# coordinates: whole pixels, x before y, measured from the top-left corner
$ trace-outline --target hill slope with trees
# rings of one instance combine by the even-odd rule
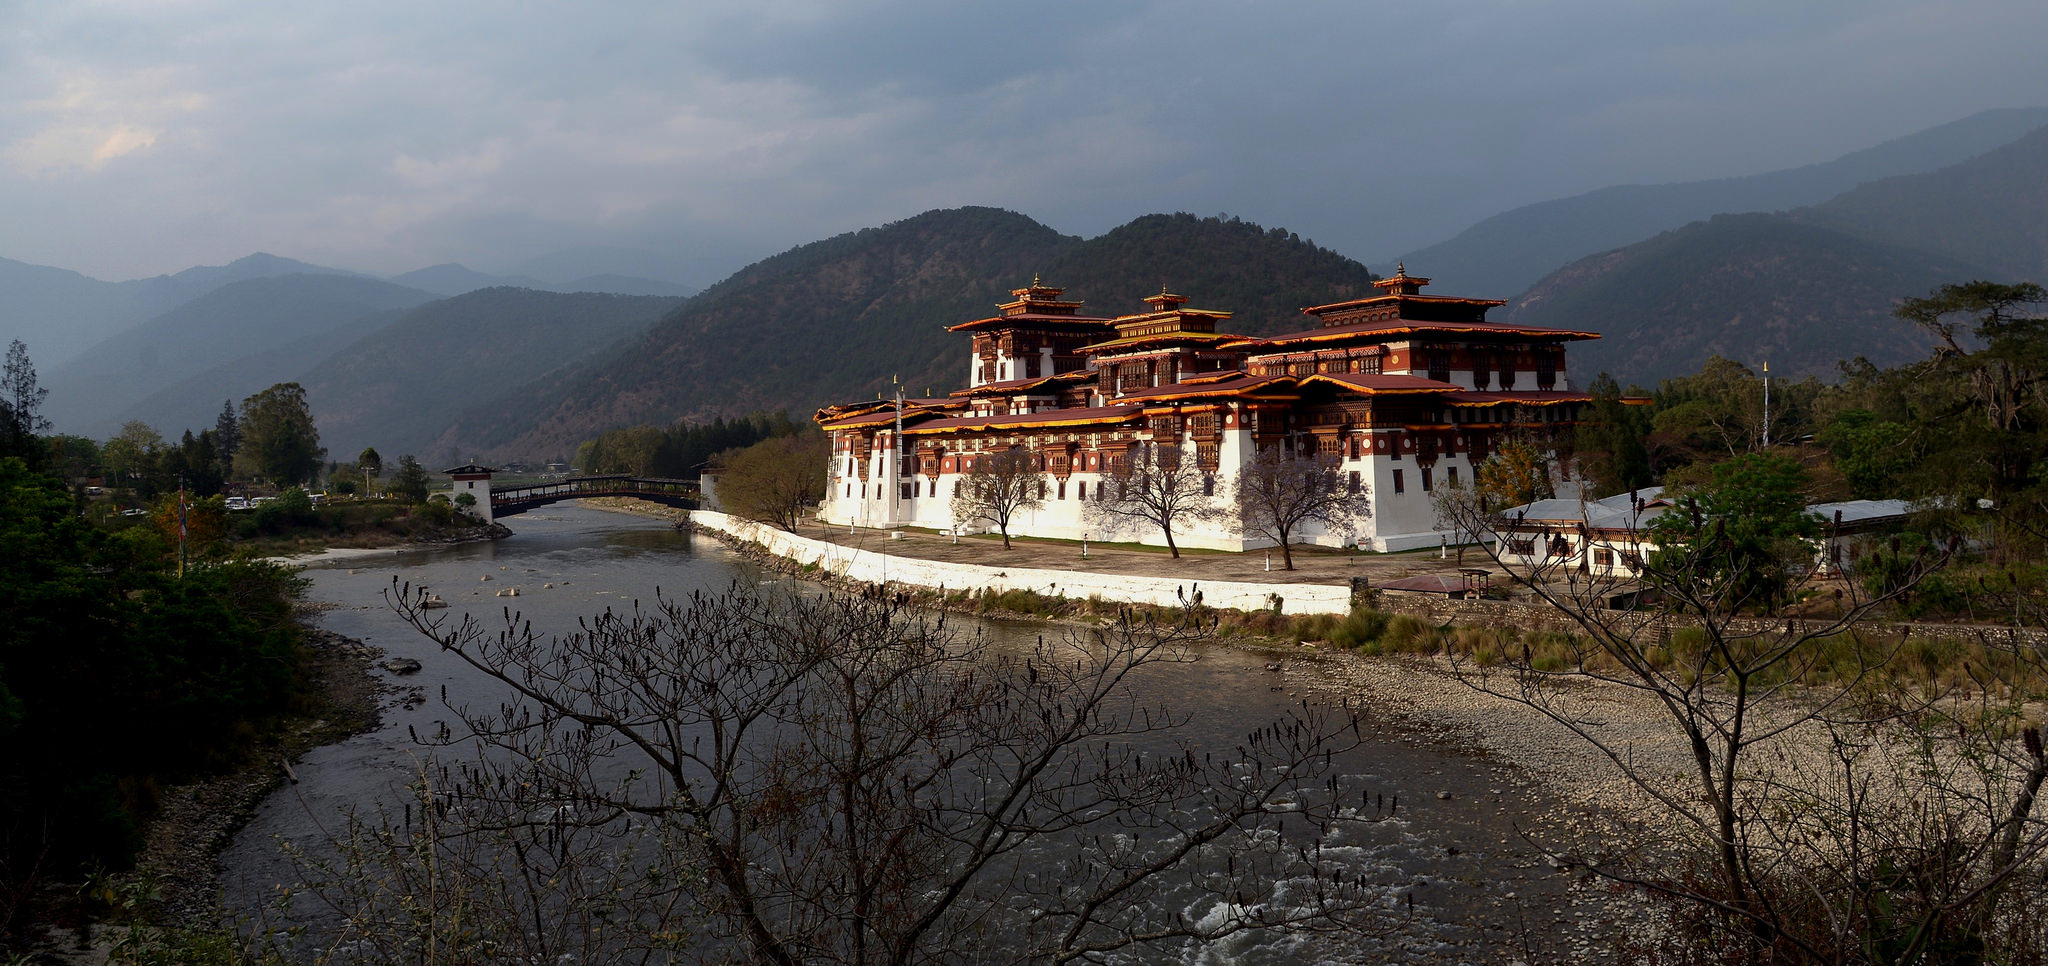
[[[1783,213],[1730,215],[1695,223],[1621,249],[1584,258],[1546,277],[1514,301],[1503,317],[1536,325],[1565,325],[1603,332],[1608,338],[1574,350],[1574,369],[1584,378],[1604,369],[1642,384],[1695,369],[1713,353],[1761,364],[1788,375],[1832,374],[1840,360],[1861,355],[1882,366],[1921,358],[1929,346],[1925,335],[1895,324],[1890,314],[1901,295],[1972,277],[2018,283],[2048,276],[2048,190],[2038,173],[2048,169],[2048,129],[1976,158],[1935,172],[1874,182],[1818,206]]]
[[[1372,276],[1365,266],[1287,233],[1232,219],[1152,214],[1089,241],[1062,235],[1022,215],[988,207],[932,211],[903,221],[807,245],[752,265],[682,305],[641,337],[587,362],[507,395],[508,403],[478,407],[448,430],[441,443],[490,455],[562,455],[609,427],[738,416],[761,410],[807,411],[817,405],[883,393],[898,376],[912,394],[943,393],[964,385],[967,341],[945,326],[987,316],[1035,276],[1085,302],[1084,313],[1113,316],[1145,309],[1140,299],[1166,286],[1191,297],[1198,306],[1239,311],[1231,329],[1262,335],[1301,328],[1300,307],[1366,291]]]
[[[488,399],[637,334],[678,304],[679,299],[590,293],[565,294],[513,288],[490,288],[426,304],[330,354],[299,377],[334,453],[354,453],[368,445],[394,452],[415,452],[430,460],[466,458],[457,446],[437,450],[428,445],[440,431],[479,399]],[[522,405],[515,394],[499,404]]]
[[[410,308],[432,300],[431,294],[369,278],[328,274],[296,274],[229,283],[99,344],[48,375],[50,416],[61,431],[101,435],[112,430],[121,412],[147,396],[224,365],[310,339],[348,330],[367,331],[367,322],[390,310]]]

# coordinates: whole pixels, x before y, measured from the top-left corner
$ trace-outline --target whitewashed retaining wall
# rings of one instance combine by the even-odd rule
[[[907,558],[810,539],[722,513],[702,510],[690,512],[690,519],[698,525],[762,545],[772,553],[806,565],[811,564],[839,576],[868,583],[897,584],[946,591],[1023,590],[1078,599],[1097,597],[1110,601],[1173,607],[1198,592],[1205,606],[1249,611],[1270,608],[1277,593],[1284,614],[1344,614],[1350,611],[1350,588],[1340,585],[1178,581],[1168,578],[1104,574],[1095,572],[995,567]],[[887,534],[873,531],[880,540]]]

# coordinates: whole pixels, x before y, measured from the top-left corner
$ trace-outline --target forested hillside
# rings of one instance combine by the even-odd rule
[[[415,452],[431,460],[467,458],[459,445],[436,450],[428,445],[452,421],[479,400],[489,400],[642,331],[678,303],[678,299],[589,293],[563,294],[511,288],[490,288],[423,305],[336,352],[298,376],[318,417],[323,439],[333,454],[352,454],[369,445],[390,452]],[[523,403],[515,393],[497,404],[516,407]]]
[[[1890,310],[1897,297],[1975,274],[1975,268],[1956,261],[1914,255],[1774,215],[1727,215],[1691,225],[1619,251],[1588,257],[1550,276],[1495,315],[1526,324],[1601,330],[1603,339],[1573,346],[1570,363],[1579,383],[1603,370],[1646,386],[1664,377],[1694,370],[1711,355],[1735,358],[1788,375],[1833,374],[1837,362],[1860,354],[1890,365],[1926,354],[1926,336],[1891,319]]]
[[[750,266],[692,299],[643,335],[562,373],[507,394],[520,404],[479,406],[446,431],[440,442],[485,454],[566,455],[605,428],[811,406],[825,399],[878,391],[894,373],[920,389],[960,379],[967,366],[944,325],[980,316],[1077,241],[1013,213],[983,207],[931,213],[800,247]]]
[[[1931,173],[1875,182],[1815,207],[1782,213],[1721,216],[1574,263],[1548,276],[1515,300],[1505,317],[1532,324],[1583,327],[1607,334],[1607,339],[1574,350],[1574,369],[1588,375],[1603,369],[1642,384],[1697,368],[1709,355],[1720,354],[1788,374],[1833,374],[1838,361],[1861,355],[1880,365],[1895,365],[1925,355],[1926,337],[1890,319],[1899,298],[1943,284],[1978,278],[2002,282],[2038,281],[2048,273],[2048,154],[2048,129],[1977,158]]]
[[[428,293],[369,278],[331,274],[298,274],[246,280],[227,284],[93,347],[66,365],[52,370],[46,380],[51,392],[48,413],[61,430],[97,436],[112,432],[124,411],[140,399],[220,367],[344,330],[367,332],[369,322],[388,310],[413,308],[434,298]]]
[[[1178,215],[1149,215],[1093,240],[1064,236],[1019,214],[984,207],[939,211],[809,245],[750,266],[683,305],[638,340],[511,394],[528,405],[478,407],[449,430],[442,442],[486,454],[561,455],[609,427],[738,416],[760,410],[806,411],[822,403],[873,396],[898,376],[913,393],[950,391],[964,384],[968,341],[945,326],[987,316],[1035,276],[1086,302],[1085,313],[1110,316],[1144,310],[1141,298],[1168,286],[1201,306],[1240,312],[1231,328],[1258,335],[1301,328],[1300,307],[1364,292],[1372,277],[1365,266],[1287,233],[1236,220]]]

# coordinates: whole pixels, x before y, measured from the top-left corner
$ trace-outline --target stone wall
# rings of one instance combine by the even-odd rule
[[[1351,607],[1351,588],[1341,585],[1283,584],[1220,581],[1202,582],[1078,571],[988,567],[897,556],[810,539],[730,515],[701,510],[690,513],[691,523],[763,546],[769,552],[845,579],[877,584],[896,584],[946,591],[993,591],[1028,590],[1044,595],[1083,599],[1097,597],[1110,601],[1170,607],[1199,595],[1201,603],[1213,607],[1251,611],[1272,608],[1276,601],[1284,614],[1345,614]]]
[[[1433,624],[1566,632],[1580,632],[1580,625],[1550,606],[1537,601],[1461,600],[1440,595],[1371,589],[1362,578],[1349,585],[1177,581],[1163,578],[1076,571],[989,567],[902,557],[810,539],[727,514],[698,509],[689,513],[691,523],[762,546],[766,551],[844,579],[873,584],[896,584],[942,591],[993,591],[1028,590],[1044,595],[1171,607],[1200,595],[1200,602],[1211,607],[1249,611],[1272,609],[1276,603],[1285,614],[1347,614],[1355,604],[1367,604],[1388,613],[1409,615]],[[2048,632],[2031,629],[1941,624],[1883,624],[1887,632],[1943,637],[1988,635],[2001,643],[2019,642],[2048,649]],[[1692,623],[1691,619],[1647,612],[1612,615],[1662,636]],[[1736,618],[1726,624],[1733,633],[1761,633],[1784,628],[1785,621]]]

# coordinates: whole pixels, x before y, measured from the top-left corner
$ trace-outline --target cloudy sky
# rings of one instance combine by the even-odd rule
[[[1500,209],[1613,184],[1721,177],[1814,162],[1990,108],[2048,103],[2048,5],[2038,0],[1797,0],[1793,2],[1610,0],[1408,0],[1404,2],[969,3],[770,0],[610,3],[527,0],[310,3],[197,0],[0,0],[0,256],[119,279],[226,261],[257,250],[387,274],[450,260],[497,272],[559,248],[604,244],[674,252],[682,274],[720,273],[792,245],[940,207],[977,204],[1015,208],[1067,233],[1093,235],[1149,211],[1229,212],[1372,261],[1439,240]]]

